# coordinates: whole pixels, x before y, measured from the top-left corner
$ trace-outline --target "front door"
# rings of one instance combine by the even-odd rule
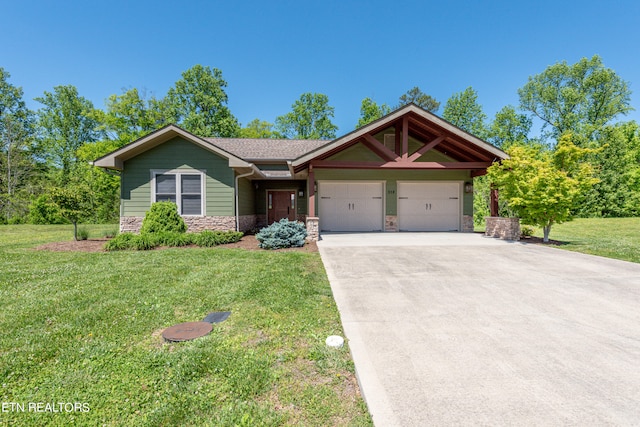
[[[286,218],[292,221],[296,220],[296,213],[295,200],[296,192],[289,190],[267,191],[267,197],[268,225],[278,221],[283,218]]]

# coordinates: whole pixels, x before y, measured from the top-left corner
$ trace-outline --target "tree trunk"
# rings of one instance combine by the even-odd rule
[[[77,232],[77,222],[73,222],[74,228],[74,240],[77,241],[78,241]]]
[[[551,225],[548,225],[543,227],[543,236],[544,234],[543,241],[544,243],[548,243],[549,241],[549,236],[551,228]]]

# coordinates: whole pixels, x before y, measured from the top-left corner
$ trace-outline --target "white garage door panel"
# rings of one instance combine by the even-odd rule
[[[383,183],[359,182],[319,182],[319,203],[320,225],[321,231],[381,231],[383,222]]]
[[[460,231],[460,183],[454,182],[398,182],[398,222],[400,231]]]

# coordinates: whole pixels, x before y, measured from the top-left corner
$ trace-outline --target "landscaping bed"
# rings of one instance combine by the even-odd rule
[[[77,241],[71,240],[47,243],[36,247],[37,250],[43,250],[65,252],[69,251],[90,252],[98,252],[105,251],[104,246],[109,239],[105,238],[98,238]],[[238,248],[248,250],[264,250],[258,247],[258,242],[254,235],[244,235],[240,241],[219,246],[219,248]],[[278,251],[316,252],[318,251],[316,242],[308,242],[302,247],[297,247],[282,249],[278,249]],[[188,245],[183,248],[192,248],[197,247],[196,245]],[[167,249],[167,247],[160,247],[155,250],[163,249]]]

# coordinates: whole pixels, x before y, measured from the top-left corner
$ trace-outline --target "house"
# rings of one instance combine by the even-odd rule
[[[190,230],[221,229],[252,230],[284,218],[306,222],[310,237],[316,240],[321,232],[368,231],[473,231],[473,178],[484,174],[492,163],[508,157],[504,152],[413,104],[409,104],[376,121],[334,140],[292,140],[201,138],[173,125],[169,125],[96,160],[94,166],[120,171],[121,181],[120,231],[139,231],[145,213],[155,201],[170,200],[176,203]]]

